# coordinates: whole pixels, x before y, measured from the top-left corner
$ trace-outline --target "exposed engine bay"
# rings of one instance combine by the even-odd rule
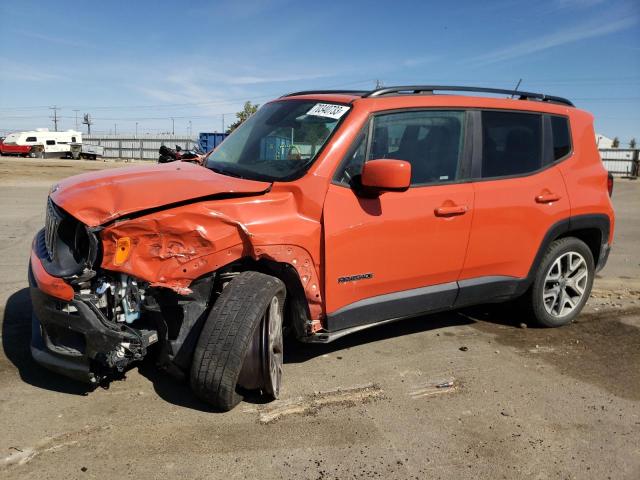
[[[99,266],[102,253],[98,236],[100,228],[89,228],[60,209],[49,199],[45,227],[36,238],[35,245],[38,257],[47,272],[68,282],[74,289],[73,299],[68,303],[62,303],[35,290],[34,310],[41,323],[42,341],[50,351],[86,363],[89,369],[82,378],[94,383],[100,383],[122,374],[131,363],[142,360],[154,348],[158,365],[179,377],[188,368],[191,354],[199,332],[199,321],[207,309],[212,293],[214,274],[194,281],[188,294],[179,294],[169,289],[151,286],[147,283],[124,273],[107,271]]]

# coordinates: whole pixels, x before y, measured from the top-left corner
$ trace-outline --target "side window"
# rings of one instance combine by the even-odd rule
[[[538,114],[494,111],[482,111],[482,137],[483,143],[482,174],[483,178],[497,177],[524,174],[539,170],[542,166],[542,116]]]
[[[344,162],[340,172],[335,178],[339,183],[349,184],[353,178],[360,175],[364,161],[386,158],[409,161],[412,167],[412,175],[411,182],[412,186],[451,182],[460,179],[460,167],[463,148],[465,111],[446,111],[426,110],[424,111],[411,111],[378,115],[373,119],[372,136],[370,143],[364,133],[359,136]]]
[[[553,141],[554,160],[558,160],[567,155],[571,152],[571,140],[569,126],[569,122],[566,117],[558,116],[551,116],[551,121]]]
[[[412,168],[411,185],[420,185],[450,182],[460,178],[460,160],[462,156],[464,132],[464,123],[465,111],[446,111],[426,110],[378,115],[374,118],[373,136],[366,160],[386,158],[404,160],[410,163]]]
[[[77,137],[73,136],[71,137],[71,141],[75,143],[76,142],[76,138]]]
[[[25,141],[28,142],[36,142],[37,140],[37,138],[32,136],[33,137],[27,137]]]
[[[56,144],[55,140],[47,140],[46,143],[46,145],[54,145]]]

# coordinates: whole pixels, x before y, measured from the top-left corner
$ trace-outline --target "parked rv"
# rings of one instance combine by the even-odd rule
[[[70,145],[73,143],[82,143],[82,136],[81,132],[70,130],[62,132],[52,132],[45,128],[32,131],[17,132],[9,134],[0,144],[0,155],[14,155],[44,158],[49,157],[59,158],[72,155]]]

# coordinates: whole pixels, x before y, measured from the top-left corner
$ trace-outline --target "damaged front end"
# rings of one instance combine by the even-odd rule
[[[103,254],[99,238],[100,227],[90,228],[59,208],[49,198],[45,228],[38,233],[33,244],[29,276],[33,309],[33,326],[31,348],[33,358],[43,366],[72,378],[97,384],[121,376],[131,364],[145,358],[153,347],[159,364],[179,376],[187,368],[190,357],[185,350],[191,351],[198,331],[195,327],[207,308],[212,288],[213,275],[192,282],[189,295],[180,295],[173,291],[152,286],[148,283],[125,273],[106,270],[100,267]]]

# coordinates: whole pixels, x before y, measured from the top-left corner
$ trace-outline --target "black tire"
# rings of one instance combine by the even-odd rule
[[[550,244],[536,272],[533,284],[522,298],[522,304],[533,321],[538,325],[544,327],[558,327],[570,324],[581,311],[589,298],[595,275],[595,266],[592,252],[584,242],[574,237],[567,237],[555,241]],[[586,263],[587,278],[584,287],[584,292],[571,311],[561,316],[551,314],[547,309],[543,296],[545,287],[548,283],[547,278],[555,262],[566,254],[574,252],[581,255]]]
[[[226,286],[215,303],[201,332],[194,354],[191,369],[190,381],[191,387],[197,397],[223,411],[232,410],[242,399],[241,389],[238,388],[238,381],[245,359],[261,322],[274,296],[278,296],[282,307],[285,297],[285,286],[279,279],[258,272],[251,271],[240,273]]]

